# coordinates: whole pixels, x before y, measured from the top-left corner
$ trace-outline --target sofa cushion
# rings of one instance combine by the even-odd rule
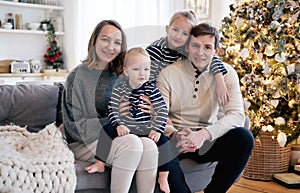
[[[90,174],[84,170],[84,168],[90,165],[91,165],[91,163],[83,161],[77,160],[75,160],[76,172],[77,177],[77,181],[76,190],[80,190],[97,189],[101,189],[105,190],[109,189],[110,185],[109,186],[110,180],[110,170],[108,169],[104,170],[106,171],[102,173],[96,173]]]
[[[109,191],[110,185],[111,169],[107,167],[104,173],[96,173],[90,174],[85,171],[84,168],[90,165],[91,165],[91,163],[83,161],[77,160],[75,160],[76,172],[77,178],[76,193],[107,193],[111,191]],[[135,180],[135,175],[133,178],[133,182],[129,191],[129,193],[135,193],[137,192]],[[162,193],[160,190],[158,184],[155,188],[155,189],[154,193]]]
[[[14,124],[22,127],[27,126],[27,130],[32,132],[36,132],[44,128],[48,124],[56,122],[57,112],[57,107],[59,95],[59,87],[52,85],[2,85],[0,88],[0,125]]]
[[[190,159],[183,159],[180,161],[180,165],[184,173],[185,179],[189,187],[192,192],[202,191],[208,184],[211,180],[211,178],[215,169],[217,162],[198,163]]]

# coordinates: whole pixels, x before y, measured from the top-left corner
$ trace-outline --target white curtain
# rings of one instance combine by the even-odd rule
[[[222,27],[221,26],[221,22],[222,20],[225,16],[229,16],[230,12],[230,10],[229,6],[235,2],[235,0],[225,0],[219,1],[221,0],[211,0],[211,12],[212,10],[211,17],[211,21],[212,25],[218,28]]]
[[[66,55],[65,54],[66,67],[70,70],[76,66],[86,57],[88,41],[95,26],[101,21],[105,19],[113,19],[119,22],[125,30],[128,40],[128,47],[139,46],[146,46],[155,40],[165,35],[165,27],[168,23],[170,18],[175,11],[183,9],[184,5],[183,1],[173,0],[93,0],[65,0],[65,30],[64,47]]]

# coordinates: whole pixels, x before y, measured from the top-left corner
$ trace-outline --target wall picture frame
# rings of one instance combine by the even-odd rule
[[[185,9],[189,9],[194,11],[196,15],[198,20],[205,20],[210,19],[211,9],[211,0],[185,0]]]

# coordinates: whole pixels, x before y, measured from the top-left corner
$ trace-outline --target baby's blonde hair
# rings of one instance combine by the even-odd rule
[[[129,49],[125,55],[124,62],[124,67],[127,66],[128,66],[128,61],[131,56],[140,54],[146,56],[147,58],[148,56],[150,61],[150,57],[150,56],[146,50],[144,48],[140,47],[135,47],[130,49]]]
[[[191,10],[182,10],[184,11],[179,11],[174,13],[169,22],[169,26],[170,25],[179,17],[183,17],[189,19],[192,24],[194,27],[197,23],[197,21],[196,14]]]

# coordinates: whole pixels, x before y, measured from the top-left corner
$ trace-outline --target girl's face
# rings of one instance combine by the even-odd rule
[[[111,25],[105,25],[100,31],[96,40],[95,47],[96,53],[99,60],[101,64],[107,64],[117,57],[117,55],[121,52],[122,36],[121,31],[115,27]]]
[[[186,46],[188,54],[188,57],[198,70],[202,71],[209,65],[212,60],[213,56],[218,53],[219,48],[215,49],[214,44],[215,46],[215,37],[211,35],[200,35],[196,37],[192,36],[189,45]]]
[[[177,17],[171,24],[166,27],[167,35],[167,40],[169,48],[174,50],[177,48],[184,46],[188,39],[189,35],[190,32],[193,26],[189,19],[188,19],[184,17]]]
[[[138,88],[139,87],[144,83],[149,80],[150,74],[150,62],[151,64],[150,58],[142,54],[132,54],[128,59],[125,65],[124,70],[124,74],[128,77],[129,81],[129,85],[130,85],[132,89]]]

